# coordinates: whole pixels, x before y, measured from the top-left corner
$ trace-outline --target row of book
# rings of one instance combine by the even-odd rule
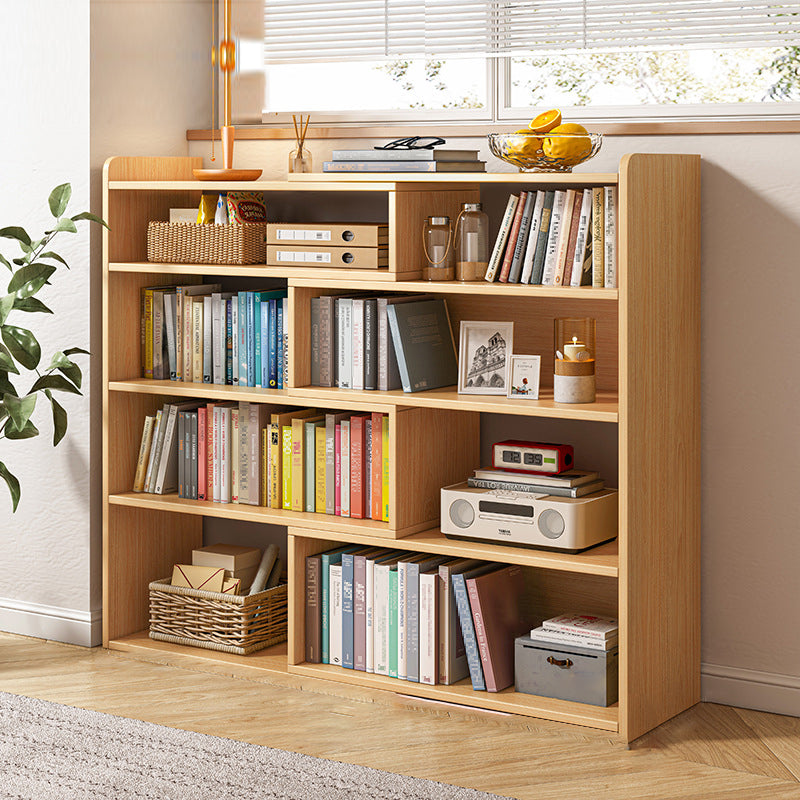
[[[177,493],[180,498],[217,502],[257,505],[278,509],[386,521],[389,517],[389,422],[387,414],[322,413],[313,408],[274,411],[274,407],[245,402],[206,403],[191,401],[183,403],[168,403],[154,415],[145,418],[132,491],[160,494]]]
[[[156,286],[143,288],[141,294],[141,338],[143,377],[164,380],[280,389],[288,385],[288,303],[286,290],[222,292],[220,284],[200,284],[188,286]]]
[[[603,490],[606,485],[597,471],[574,469],[561,473],[551,475],[509,472],[505,470],[489,468],[474,469],[473,475],[467,479],[468,486],[482,489],[541,494],[566,497],[582,497]]]
[[[457,379],[457,362],[454,342],[445,300],[427,295],[377,297],[360,295],[336,296],[313,297],[311,301],[311,384],[316,386],[385,391],[403,388],[407,393],[455,384]]]
[[[485,275],[487,281],[493,281],[551,286],[591,286],[599,288],[617,288],[617,186],[607,186],[582,189],[525,191],[510,195]]]
[[[478,150],[457,150],[417,147],[389,149],[376,148],[364,150],[332,150],[332,160],[323,162],[323,172],[421,172],[426,173],[449,172],[485,172],[485,161],[478,160]]]
[[[531,614],[526,608],[522,567],[497,563],[351,545],[306,557],[305,660],[309,663],[324,663],[424,684],[452,684],[469,677],[474,690],[501,691],[514,683],[514,638],[531,629]]]

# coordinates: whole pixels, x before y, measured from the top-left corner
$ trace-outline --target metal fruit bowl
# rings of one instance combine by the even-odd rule
[[[532,133],[488,134],[488,142],[492,154],[504,161],[518,167],[521,172],[553,172],[566,173],[571,172],[573,167],[590,159],[601,149],[602,135],[595,133],[550,133],[538,134]]]

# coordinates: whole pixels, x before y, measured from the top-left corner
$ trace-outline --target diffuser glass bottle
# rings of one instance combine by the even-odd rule
[[[459,281],[476,281],[484,279],[488,265],[489,252],[488,233],[488,217],[482,210],[481,203],[464,203],[457,222],[456,245],[456,259],[455,278]]]
[[[450,218],[446,216],[431,216],[426,219],[423,228],[423,246],[426,259],[423,271],[423,279],[433,281],[448,281],[453,280],[455,273],[455,251]]]
[[[288,166],[288,173],[310,173],[313,171],[312,166],[312,156],[309,150],[304,147],[294,149],[289,153]]]

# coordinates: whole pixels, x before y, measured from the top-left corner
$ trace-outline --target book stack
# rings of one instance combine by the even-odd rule
[[[544,621],[541,626],[530,631],[530,637],[534,641],[560,645],[567,650],[570,646],[585,647],[605,651],[610,650],[618,645],[618,621],[612,618],[585,614],[563,614]]]
[[[530,628],[530,620],[523,608],[525,591],[522,567],[354,545],[349,545],[306,558],[306,662],[323,663],[424,684],[452,684],[469,677],[474,690],[500,691],[514,683],[514,638]]]
[[[494,490],[502,490],[565,497],[582,497],[602,490],[605,485],[598,472],[574,469],[554,475],[527,474],[487,468],[475,470],[467,482],[470,487]]]
[[[351,296],[324,296],[311,299],[311,384],[316,386],[385,391],[399,389],[410,392],[452,385],[457,382],[457,355],[445,300],[426,295],[381,297],[355,295]],[[425,336],[418,335],[424,327]]]
[[[431,149],[421,148],[386,150],[379,149],[357,150],[333,150],[332,160],[323,163],[323,172],[411,172],[415,173],[460,172],[485,172],[485,161],[478,161],[478,150]]]
[[[176,492],[180,498],[223,503],[236,503],[381,521],[389,520],[389,417],[382,413],[323,413],[311,408],[272,413],[266,405],[245,402],[204,403],[193,401],[179,404],[168,403],[154,415],[146,416],[132,491],[162,494]]]
[[[599,288],[617,288],[617,186],[582,189],[524,191],[510,195],[484,278],[489,281],[551,286],[591,286]]]
[[[188,286],[156,286],[143,288],[141,294],[141,359],[144,377],[163,380],[269,388],[284,388],[288,383],[288,333],[285,322],[288,317],[287,290],[221,292],[221,284],[200,284]]]

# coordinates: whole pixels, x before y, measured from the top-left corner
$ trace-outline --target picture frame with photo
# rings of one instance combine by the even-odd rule
[[[509,368],[511,355],[513,351],[513,322],[475,321],[462,321],[460,325],[459,348],[458,392],[465,394],[477,394],[506,396],[509,379]]]
[[[539,400],[539,392],[541,355],[529,355],[513,354],[510,358],[509,376],[507,397],[511,399],[522,399]]]

